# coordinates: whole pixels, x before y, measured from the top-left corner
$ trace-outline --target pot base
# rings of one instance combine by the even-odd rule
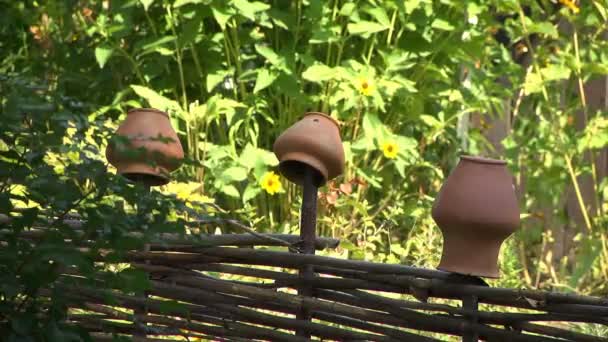
[[[296,152],[284,155],[284,160],[280,162],[279,167],[280,173],[289,180],[294,183],[301,186],[303,185],[304,172],[306,168],[302,165],[306,165],[315,170],[314,182],[316,187],[320,187],[325,181],[324,174],[327,174],[326,168],[320,161],[313,157],[304,153]]]
[[[142,183],[147,186],[158,186],[167,184],[169,181],[169,177],[164,175],[169,175],[169,172],[165,168],[144,163],[133,163],[125,166],[117,165],[117,169],[118,173],[133,182]]]
[[[452,274],[458,275],[466,277],[481,277],[493,279],[497,279],[500,278],[500,274],[498,272],[494,273],[473,272],[469,273],[464,273],[451,270],[450,267],[443,267],[439,265],[435,268],[438,270],[448,272]]]

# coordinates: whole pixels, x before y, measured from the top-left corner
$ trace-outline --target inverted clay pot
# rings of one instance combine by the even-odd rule
[[[343,147],[337,122],[326,114],[315,112],[310,112],[280,135],[274,143],[273,149],[280,162],[279,171],[289,180],[299,185],[303,183],[305,164],[316,170],[315,183],[319,186],[343,173],[345,160]]]
[[[111,164],[115,166],[120,174],[133,181],[140,182],[150,186],[162,185],[169,182],[169,174],[180,166],[184,155],[183,149],[176,133],[172,127],[167,114],[159,110],[147,108],[139,108],[128,111],[126,118],[117,129],[116,134],[122,138],[111,141],[106,150],[106,157]]]
[[[440,191],[432,209],[432,217],[441,229],[444,240],[443,252],[438,269],[462,274],[494,278],[500,277],[497,262],[502,242],[518,228],[520,223],[518,204],[511,176],[507,169],[505,161],[469,156],[461,156],[459,163],[447,178]]]

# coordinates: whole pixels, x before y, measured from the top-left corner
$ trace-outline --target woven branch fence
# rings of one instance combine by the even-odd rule
[[[133,295],[92,287],[74,272],[67,269],[57,286],[68,298],[72,314],[68,315],[68,323],[87,328],[98,341],[110,340],[117,335],[132,337],[138,341],[158,341],[169,336],[216,341],[433,341],[439,336],[463,336],[463,340],[514,341],[608,341],[608,338],[588,335],[572,330],[576,324],[584,323],[608,326],[608,299],[570,294],[488,287],[481,279],[434,270],[394,264],[385,264],[335,258],[301,253],[300,247],[302,243],[300,236],[249,232],[244,234],[207,235],[189,239],[164,233],[156,243],[150,243],[146,250],[130,252],[120,261],[147,272],[152,287],[146,295]],[[337,247],[340,241],[329,238],[316,238],[314,245],[317,250]],[[23,232],[24,237],[35,241],[44,234],[46,228]],[[481,303],[480,309],[468,309],[466,304],[472,300]],[[82,224],[77,221],[65,221],[77,231]],[[306,267],[312,268],[314,273],[298,272]],[[306,312],[311,319],[301,319],[302,312]],[[177,300],[181,305],[167,305]],[[98,261],[106,260],[102,252]],[[305,290],[308,295],[297,295]]]

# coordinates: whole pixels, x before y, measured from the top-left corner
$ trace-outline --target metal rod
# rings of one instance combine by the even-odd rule
[[[302,241],[301,253],[306,254],[315,254],[316,227],[317,211],[317,195],[318,189],[314,182],[316,170],[307,165],[304,165],[303,190],[303,196],[301,209],[300,230],[300,237]],[[314,275],[314,270],[312,265],[306,265],[299,270],[299,276],[304,279],[312,279]],[[303,306],[297,316],[297,319],[302,320],[311,321],[312,315],[311,310]],[[309,297],[313,295],[313,288],[310,286],[303,286],[298,289],[298,295]],[[295,334],[306,338],[310,338],[310,333],[298,329]]]
[[[478,310],[478,297],[474,295],[470,295],[468,296],[464,296],[462,299],[463,308],[466,310],[470,310],[476,313]],[[471,330],[467,330],[463,335],[462,342],[477,342],[479,338],[478,332]],[[468,316],[470,321],[471,325],[477,324],[478,318],[476,314]]]

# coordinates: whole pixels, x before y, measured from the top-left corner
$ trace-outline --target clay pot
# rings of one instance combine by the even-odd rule
[[[147,108],[140,108],[129,110],[126,118],[117,129],[116,135],[122,137],[111,141],[106,150],[106,157],[111,164],[115,166],[120,174],[133,181],[141,182],[149,186],[163,185],[169,182],[169,173],[173,171],[179,167],[184,156],[183,150],[177,134],[173,129],[167,114],[159,110]]]
[[[442,231],[444,242],[442,257],[438,269],[462,274],[494,278],[500,277],[497,262],[502,242],[518,228],[520,223],[519,209],[512,178],[507,169],[505,161],[469,156],[461,156],[460,162],[450,174],[441,189],[432,209],[432,216]]]
[[[278,137],[274,144],[273,149],[280,162],[279,171],[289,180],[299,185],[303,183],[305,164],[316,170],[315,185],[320,186],[339,175],[343,173],[345,160],[343,147],[337,122],[326,114],[315,112],[310,112],[305,114],[303,118],[290,127]]]

